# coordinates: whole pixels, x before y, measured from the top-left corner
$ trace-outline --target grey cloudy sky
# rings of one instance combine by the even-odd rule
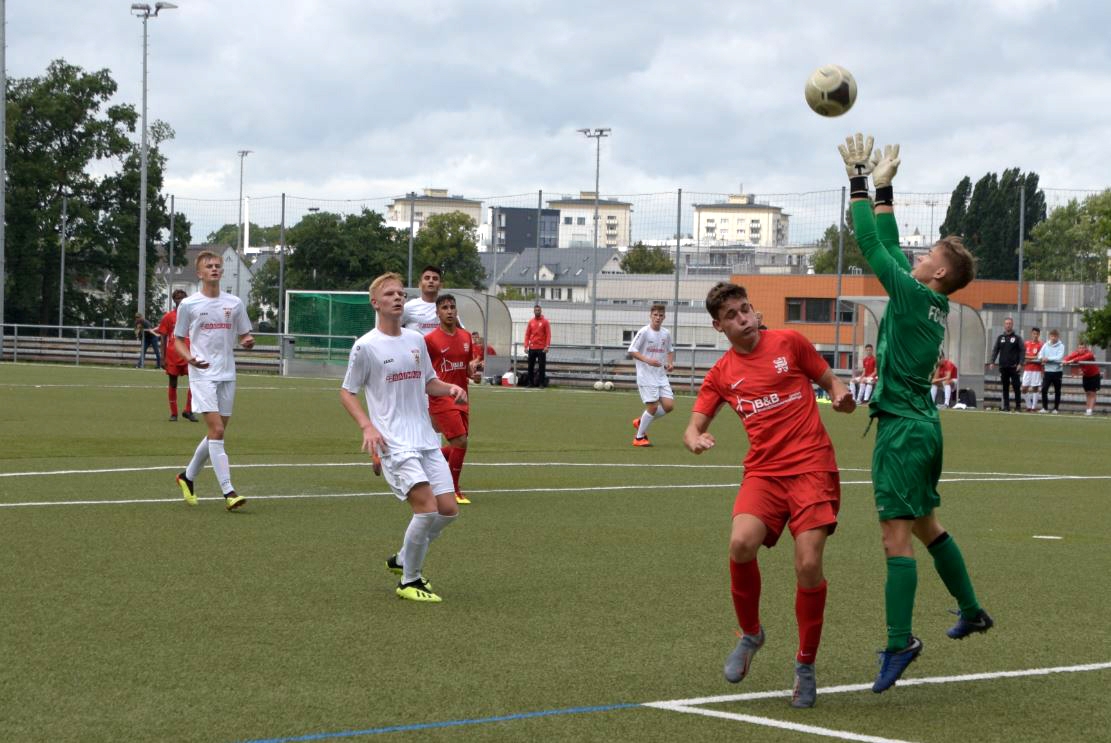
[[[961,177],[1016,167],[1040,173],[1042,187],[1087,189],[1111,186],[1111,4],[1101,0],[983,0],[898,2],[682,2],[396,1],[356,0],[176,0],[179,7],[150,21],[149,116],[172,124],[177,138],[163,148],[170,159],[166,191],[190,198],[234,198],[238,191],[239,149],[254,150],[246,164],[246,194],[349,199],[390,196],[433,185],[471,197],[593,188],[594,144],[575,132],[578,127],[613,127],[602,148],[602,193],[629,194],[674,190],[717,192],[793,193],[841,187],[843,176],[834,147],[848,133],[863,128],[904,147],[899,187],[906,192],[950,191]],[[119,99],[140,105],[142,22],[129,14],[129,0],[7,1],[7,68],[9,77],[41,76],[50,60],[60,58],[89,70],[109,68],[120,87]],[[802,99],[802,84],[812,68],[833,61],[853,71],[861,88],[855,109],[837,120],[811,114]]]

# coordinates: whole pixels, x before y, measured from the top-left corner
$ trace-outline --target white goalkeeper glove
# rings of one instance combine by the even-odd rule
[[[891,184],[901,162],[899,158],[899,144],[884,146],[882,153],[878,147],[872,157],[873,170],[872,176],[876,191],[875,205],[893,206],[893,190]]]
[[[843,159],[850,182],[850,191],[853,198],[867,198],[868,194],[867,177],[872,171],[874,163],[871,158],[873,148],[874,138],[870,135],[866,138],[861,132],[854,136],[847,137],[844,145],[839,145],[838,149]]]

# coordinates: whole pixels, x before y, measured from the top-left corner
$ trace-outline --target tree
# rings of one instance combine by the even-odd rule
[[[1082,312],[1082,318],[1086,328],[1085,336],[1089,344],[1103,348],[1111,347],[1111,289],[1109,289],[1104,307],[1097,309],[1087,309]]]
[[[1038,177],[1036,173],[1022,174],[1017,167],[1003,171],[1001,176],[991,173],[986,174],[977,182],[968,198],[968,178],[962,179],[953,193],[946,218],[942,225],[942,234],[959,234],[978,260],[978,278],[1013,280],[1017,278],[1018,268],[1017,254],[1019,241],[1028,239],[1035,226],[1047,217],[1044,195],[1038,188]],[[1019,236],[1019,216],[1020,192],[1025,192],[1025,206],[1023,234]]]
[[[361,213],[346,216],[327,212],[311,213],[287,231],[288,252],[286,259],[285,288],[290,289],[355,290],[365,291],[374,277],[389,270],[405,274],[407,255],[407,232],[401,233],[386,226],[382,215],[365,208]],[[263,303],[276,306],[278,302],[278,261],[270,261],[253,277],[250,304]]]
[[[281,224],[267,227],[262,227],[250,221],[248,225],[249,238],[248,247],[254,247],[276,245],[280,244]],[[225,247],[235,248],[240,237],[235,224],[225,224],[208,235],[205,241],[209,244]]]
[[[139,148],[128,136],[135,131],[138,117],[131,104],[107,105],[118,89],[107,69],[89,73],[60,59],[51,63],[42,77],[10,80],[7,95],[7,213],[6,322],[55,323],[60,288],[60,219],[63,196],[67,201],[65,301],[65,323],[89,324],[104,320],[129,326],[138,274]],[[169,224],[165,201],[159,195],[165,161],[157,146],[174,135],[168,126],[156,121],[149,129],[153,139],[148,166],[148,270],[156,264],[160,252],[154,248],[160,231]],[[180,216],[174,225],[183,244],[188,242],[188,222]],[[148,284],[148,300],[157,287]]]
[[[414,272],[424,265],[435,265],[441,268],[445,287],[457,287],[478,290],[484,288],[485,274],[478,256],[475,220],[469,216],[460,212],[431,215],[424,222],[414,240]]]
[[[816,274],[837,274],[838,239],[838,225],[831,225],[826,231],[820,241],[823,246],[814,255],[812,259],[812,268]],[[849,273],[851,269],[859,269],[864,273],[872,274],[872,270],[865,259],[861,250],[850,227],[846,225],[844,232],[844,245],[842,257],[842,273]]]
[[[675,265],[667,251],[659,247],[649,247],[638,241],[621,258],[620,265],[623,271],[630,274],[670,274],[675,272]]]
[[[1062,207],[1056,209],[1034,229],[1024,251],[1028,274],[1036,280],[1069,281],[1106,281],[1108,277],[1106,253],[1107,245],[1111,242],[1108,227],[1111,223],[1111,189],[1087,198],[1082,202],[1073,199]]]

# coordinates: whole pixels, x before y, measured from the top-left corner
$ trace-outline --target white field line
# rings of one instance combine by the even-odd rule
[[[909,741],[866,735],[803,724],[750,715],[678,705],[670,703],[656,703],[644,705],[670,711],[686,713],[709,717],[727,719],[756,725],[850,741],[861,741],[867,743],[910,743]]]
[[[791,697],[792,690],[769,691],[644,703],[649,707],[672,711],[733,720],[777,728],[854,741],[874,741],[878,743],[894,743],[894,739],[869,736],[747,715],[704,709],[702,705]],[[987,672],[960,675],[901,679],[898,686],[935,685],[976,681],[1098,671],[1111,669],[1111,662],[1007,671]],[[818,688],[820,695],[866,691],[871,691],[871,684],[852,684]]]

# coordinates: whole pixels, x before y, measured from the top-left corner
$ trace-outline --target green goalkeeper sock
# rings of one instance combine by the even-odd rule
[[[897,651],[904,649],[910,641],[913,609],[917,583],[916,560],[912,557],[890,557],[886,559],[887,573],[885,588],[885,600],[888,638],[887,651]]]
[[[957,600],[962,616],[969,617],[975,616],[981,609],[975,594],[961,551],[953,538],[946,531],[928,546],[928,550],[933,557],[935,568],[950,594]]]

